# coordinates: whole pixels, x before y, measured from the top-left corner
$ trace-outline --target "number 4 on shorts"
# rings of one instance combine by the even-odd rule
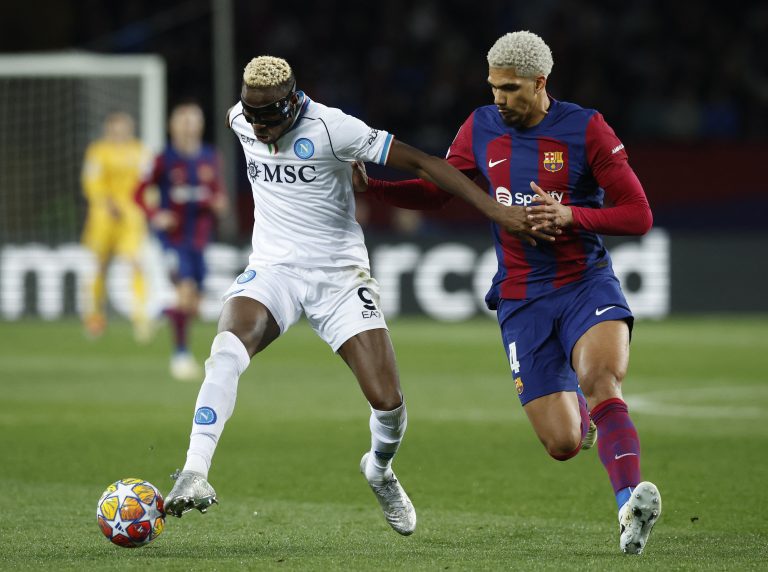
[[[509,351],[509,357],[510,367],[513,374],[520,372],[520,363],[517,357],[516,342],[511,342],[508,347]]]

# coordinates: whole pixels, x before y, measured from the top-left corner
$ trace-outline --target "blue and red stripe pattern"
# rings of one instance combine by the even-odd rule
[[[598,454],[609,475],[615,494],[629,487],[634,487],[641,482],[640,455],[640,445],[637,431],[629,415],[626,403],[618,398],[611,398],[600,403],[592,409],[591,416],[597,427],[599,437],[598,442]]]
[[[197,155],[191,157],[183,155],[170,146],[157,156],[151,173],[142,183],[137,193],[137,198],[150,216],[159,209],[170,211],[176,215],[177,225],[172,230],[158,232],[158,237],[164,245],[197,251],[202,251],[211,239],[215,224],[215,215],[211,205],[216,196],[224,192],[219,158],[214,148],[204,144]],[[148,207],[144,195],[145,188],[155,185],[159,194],[159,205]]]
[[[503,205],[529,206],[535,194],[529,186],[532,180],[563,204],[597,210],[603,206],[605,191],[598,183],[594,166],[599,165],[601,180],[610,176],[612,169],[626,166],[626,153],[613,132],[596,111],[550,98],[551,104],[546,117],[533,128],[519,129],[505,125],[495,105],[478,108],[469,117],[459,131],[446,157],[452,165],[466,173],[480,173],[486,178],[490,195]],[[533,247],[494,223],[492,229],[499,267],[486,298],[487,305],[494,310],[500,299],[528,299],[540,297],[560,287],[591,276],[612,273],[610,258],[598,234],[577,228],[567,228],[554,244],[541,243]]]

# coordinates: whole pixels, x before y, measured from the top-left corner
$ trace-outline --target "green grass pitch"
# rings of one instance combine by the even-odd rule
[[[389,528],[358,470],[359,458],[368,446],[367,405],[344,364],[302,322],[255,360],[241,379],[237,406],[220,443],[210,476],[222,503],[207,514],[191,513],[180,520],[169,518],[165,532],[150,546],[135,550],[118,548],[105,540],[96,525],[95,504],[105,486],[120,478],[138,475],[168,493],[171,472],[183,464],[198,384],[173,382],[167,375],[169,340],[165,329],[150,346],[136,346],[126,323],[114,322],[102,340],[87,342],[75,321],[0,323],[0,569],[157,570],[768,570],[768,520],[765,515],[768,480],[768,318],[701,317],[637,323],[625,393],[641,437],[643,474],[663,491],[664,513],[642,557],[623,556],[618,550],[616,509],[610,485],[594,449],[564,464],[550,460],[538,443],[518,403],[495,323],[486,319],[463,324],[440,324],[424,320],[395,320],[390,324],[409,410],[409,428],[394,467],[417,507],[419,524],[414,536],[402,538]],[[195,352],[206,357],[214,326],[200,324],[192,333]]]

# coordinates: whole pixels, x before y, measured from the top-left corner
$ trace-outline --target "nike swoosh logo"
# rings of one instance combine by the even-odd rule
[[[615,308],[617,306],[609,306],[602,309],[596,309],[595,311],[595,315],[598,316],[599,316],[611,309]]]
[[[620,459],[627,456],[637,456],[637,454],[633,453],[624,453],[626,454],[619,455],[615,455],[614,458],[616,460]]]
[[[488,166],[490,168],[491,168],[507,160],[505,157],[504,159],[503,159],[496,161],[489,159]]]

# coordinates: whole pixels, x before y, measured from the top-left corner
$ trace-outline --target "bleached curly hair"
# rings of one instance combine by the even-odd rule
[[[294,75],[290,66],[287,61],[281,58],[269,56],[260,56],[252,59],[246,66],[244,70],[243,77],[244,84],[248,87],[255,88],[275,87],[290,86],[294,81]]]
[[[551,50],[541,37],[528,31],[518,31],[503,35],[496,41],[488,52],[487,59],[489,66],[501,68],[513,68],[518,76],[531,78],[542,75],[546,77],[550,74],[553,66],[553,60]]]

